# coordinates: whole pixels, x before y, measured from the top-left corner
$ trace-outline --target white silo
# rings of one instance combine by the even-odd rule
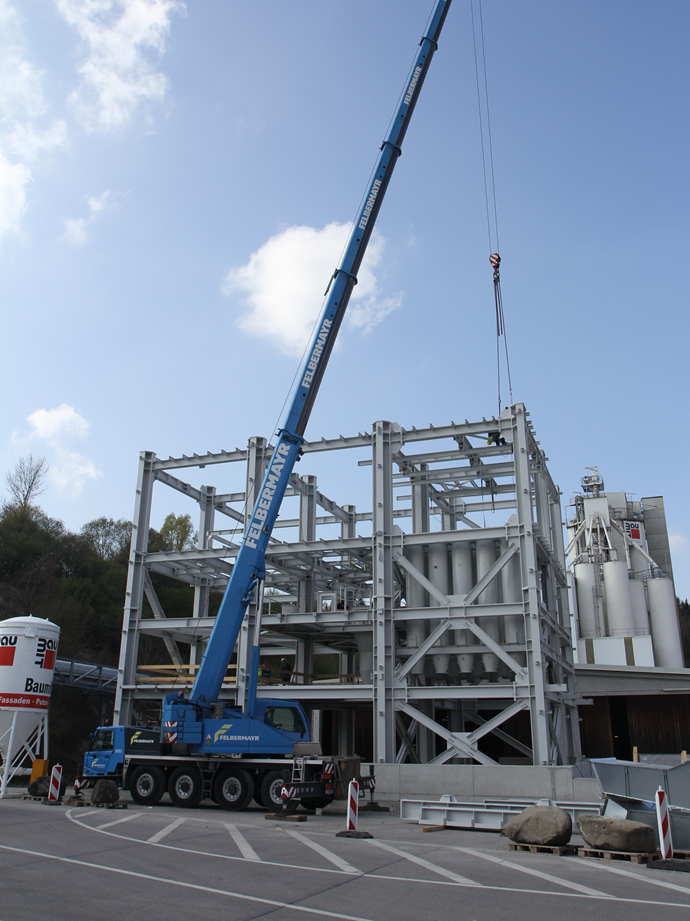
[[[635,630],[627,564],[626,560],[611,560],[602,564],[603,573],[609,634],[614,637],[623,637],[633,635]]]
[[[496,562],[496,548],[493,540],[477,541],[477,582],[481,580]],[[497,617],[487,617],[479,619],[479,625],[496,643],[500,642],[500,625]],[[494,578],[480,595],[477,604],[495,604],[497,600],[496,580]],[[498,658],[495,653],[488,652],[481,655],[486,676],[496,674],[498,669]]]
[[[595,563],[577,563],[574,568],[575,581],[577,596],[577,604],[579,616],[580,636],[584,638],[603,636],[603,625],[597,615],[596,604],[598,571]]]
[[[679,669],[684,667],[684,662],[673,581],[668,578],[657,577],[647,580],[652,638],[656,666]]]
[[[428,606],[427,592],[422,586],[409,572],[407,578],[406,596],[407,606],[414,608],[422,608]],[[409,619],[407,623],[407,647],[412,653],[421,646],[426,638],[426,621]],[[412,545],[405,548],[405,556],[419,572],[424,573],[424,550],[422,545]],[[424,674],[424,657],[412,668],[411,673],[420,676]]]
[[[453,594],[465,596],[469,593],[473,585],[472,574],[471,545],[468,540],[461,543],[454,543],[451,550],[453,589]],[[468,679],[473,669],[475,656],[471,653],[461,653],[456,656],[461,679]],[[474,634],[467,630],[459,630],[454,632],[456,646],[464,646],[475,643]]]
[[[447,547],[445,543],[435,543],[429,545],[429,581],[446,596],[449,591],[449,572]],[[449,645],[450,636],[447,630],[432,648],[432,660],[437,678],[443,678],[447,676],[450,658],[450,654],[443,654],[436,651],[441,647]],[[440,602],[430,593],[429,602],[430,607],[440,607]],[[431,620],[430,625],[430,630],[434,630],[439,624],[441,620]]]
[[[11,618],[0,622],[0,754],[3,760],[0,796],[4,796],[9,779],[28,760],[38,756],[38,740],[42,734],[43,756],[47,758],[47,738],[46,723],[60,632],[60,627],[46,620],[31,616]]]
[[[519,551],[508,562],[501,571],[501,579],[503,599],[503,603],[522,603],[522,578]],[[524,644],[525,638],[524,615],[507,615],[504,619],[504,631],[506,644]],[[513,651],[512,656],[520,665],[526,665],[526,653]]]
[[[635,630],[635,635],[649,635],[650,631],[649,619],[644,581],[637,579],[629,580],[629,588],[631,596],[633,619]]]
[[[354,631],[354,637],[356,642],[359,655],[359,670],[363,685],[364,684],[368,685],[373,683],[373,635],[370,629]]]

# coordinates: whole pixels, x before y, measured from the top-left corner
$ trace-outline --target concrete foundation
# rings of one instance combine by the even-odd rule
[[[478,802],[492,798],[526,798],[530,799],[549,798],[560,801],[595,802],[603,798],[596,778],[583,778],[570,766],[489,766],[479,765],[375,764],[376,781],[375,800],[382,802],[396,801],[401,798],[422,799],[440,798],[443,794],[450,794],[462,801]],[[362,765],[362,776],[368,775],[368,765]]]

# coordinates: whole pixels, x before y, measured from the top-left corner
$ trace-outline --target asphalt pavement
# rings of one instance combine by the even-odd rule
[[[546,918],[564,921],[586,918],[628,921],[690,918],[690,874],[648,869],[643,865],[509,852],[507,840],[495,833],[447,830],[430,834],[394,815],[360,813],[359,828],[372,834],[372,839],[337,838],[336,833],[344,828],[344,814],[331,812],[297,823],[268,821],[258,807],[234,814],[209,804],[193,810],[177,809],[167,802],[148,808],[129,803],[125,810],[43,805],[38,802],[7,799],[0,802],[0,921],[94,921],[166,921],[196,919],[304,921],[321,917],[365,921],[525,921]]]

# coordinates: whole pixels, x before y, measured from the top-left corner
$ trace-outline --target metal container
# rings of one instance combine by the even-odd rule
[[[449,577],[448,554],[446,545],[433,543],[429,547],[429,581],[446,596],[449,591]],[[432,660],[435,672],[437,677],[445,677],[448,672],[450,654],[442,654],[437,651],[444,646],[449,646],[450,636],[447,630],[432,648]],[[429,603],[431,607],[440,607],[440,602],[430,594]],[[434,630],[441,622],[433,619],[430,623],[430,630]]]
[[[609,635],[616,637],[634,635],[635,630],[627,564],[624,560],[604,562],[602,567],[606,597],[606,605]]]
[[[629,581],[629,589],[631,597],[634,628],[636,636],[645,635],[649,635],[650,631],[649,619],[646,596],[645,586],[643,581],[635,579]]]
[[[455,595],[467,596],[473,585],[472,574],[471,546],[467,540],[461,543],[453,543],[451,552],[453,591]],[[475,655],[469,653],[461,654],[457,656],[458,667],[461,677],[467,679],[473,670]],[[455,631],[455,643],[459,646],[464,646],[474,642],[473,635],[466,630]]]
[[[684,667],[684,660],[677,613],[674,587],[671,579],[658,577],[647,580],[647,588],[649,597],[650,618],[656,665],[660,667],[679,669]]]
[[[477,581],[480,581],[496,561],[496,549],[494,540],[477,541]],[[500,626],[497,617],[480,618],[479,625],[495,642],[500,642]],[[497,588],[495,580],[493,580],[481,594],[478,599],[478,604],[495,604],[497,600]],[[493,653],[482,653],[482,659],[485,673],[493,675],[497,673],[498,667],[498,657]]]
[[[598,574],[597,567],[592,563],[579,563],[574,566],[575,583],[579,618],[580,636],[584,639],[603,635],[603,624],[600,613],[598,619],[595,602]]]

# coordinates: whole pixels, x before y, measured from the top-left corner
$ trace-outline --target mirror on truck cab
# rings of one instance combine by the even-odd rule
[[[303,738],[307,730],[300,712],[297,707],[281,706],[268,706],[265,711],[265,721],[267,725],[272,726],[286,732],[300,733]]]

